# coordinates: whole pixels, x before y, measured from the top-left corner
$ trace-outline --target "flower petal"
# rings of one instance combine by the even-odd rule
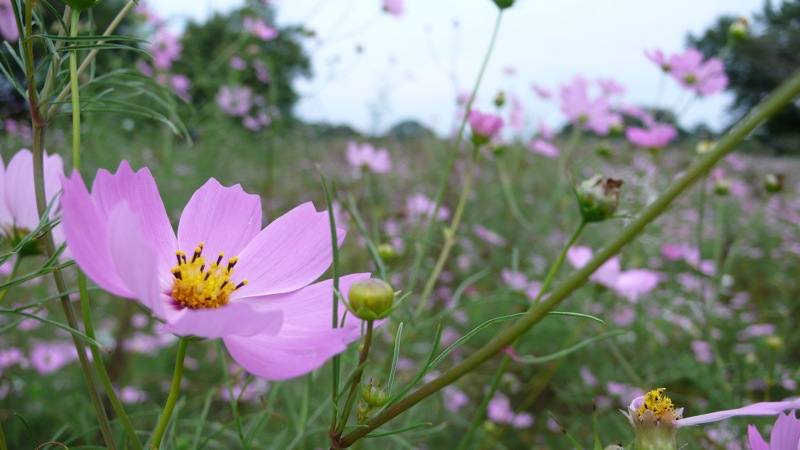
[[[237,271],[240,277],[248,279],[250,283],[237,291],[236,298],[289,292],[308,285],[322,275],[332,262],[332,255],[329,220],[327,212],[317,212],[312,203],[308,202],[297,207],[273,221],[263,230],[242,250]],[[338,245],[341,245],[345,234],[344,230],[337,230]]]
[[[256,310],[275,309],[283,311],[284,315],[284,324],[312,330],[330,328],[332,324],[333,279],[328,279],[288,293],[249,298],[240,300],[250,302]],[[341,277],[339,281],[339,290],[346,298],[352,283],[369,278],[370,273],[359,273]],[[351,316],[346,319],[346,327],[351,325],[360,330],[361,320]],[[346,309],[345,303],[339,302],[338,310],[340,321]]]
[[[33,179],[33,155],[28,149],[23,149],[13,156],[5,172],[5,202],[11,217],[17,227],[32,230],[39,224],[39,216],[36,202],[35,189]],[[60,178],[63,174],[63,163],[60,156],[56,154],[49,156],[45,154],[44,167],[45,195],[49,202],[61,189]],[[55,216],[56,208],[52,212]]]
[[[183,211],[178,229],[178,243],[181,250],[190,254],[199,242],[204,242],[204,254],[207,259],[215,259],[221,251],[228,257],[236,256],[261,230],[261,205],[259,196],[245,193],[239,184],[225,188],[216,180],[212,178],[194,193]]]
[[[748,427],[748,436],[750,445],[752,450],[770,450],[770,445],[766,443],[766,442],[760,434],[755,425],[750,424]]]
[[[695,416],[681,419],[677,421],[678,427],[689,426],[718,421],[737,416],[751,416],[776,415],[788,409],[800,409],[800,399],[796,399],[791,401],[769,402],[761,402],[734,409],[726,410]]]
[[[785,449],[796,450],[800,444],[800,420],[797,419],[793,410],[791,413],[781,414],[777,418],[770,435],[770,448],[775,449]]]
[[[270,336],[281,331],[283,320],[283,311],[271,309],[258,310],[253,307],[252,303],[232,301],[225,306],[218,308],[194,309],[184,308],[159,330],[163,332],[167,332],[182,336],[195,336],[207,338],[225,338],[233,336],[240,337],[245,340],[253,339],[254,335],[263,336]]]
[[[127,202],[131,212],[140,217],[143,237],[157,251],[159,272],[169,271],[175,262],[175,253],[177,246],[175,235],[167,215],[155,181],[147,168],[143,168],[134,173],[127,161],[122,161],[116,173],[112,174],[105,170],[99,170],[92,187],[92,196],[101,214],[101,218],[105,220],[116,205],[123,201]]]
[[[345,329],[330,329],[311,330],[285,325],[277,336],[270,336],[261,334],[249,337],[227,336],[224,341],[232,357],[251,374],[271,380],[282,380],[302,375],[320,367],[331,357],[345,350],[348,344],[358,338],[358,334]]]
[[[78,265],[87,275],[91,279],[105,290],[122,297],[135,298],[136,296],[127,286],[116,271],[116,266],[112,259],[109,247],[107,223],[107,218],[98,210],[88,192],[80,174],[76,170],[71,179],[63,178],[62,182],[64,191],[61,198],[62,212],[62,225],[71,253]]]
[[[116,206],[109,214],[108,230],[108,246],[118,275],[138,300],[152,311],[154,315],[167,321],[169,314],[166,307],[167,296],[163,294],[162,286],[170,280],[163,280],[164,275],[158,273],[156,250],[144,239],[140,217],[131,211],[127,203],[123,201]]]

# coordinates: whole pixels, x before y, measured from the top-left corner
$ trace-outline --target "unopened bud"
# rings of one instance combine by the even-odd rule
[[[741,40],[747,37],[748,32],[749,28],[749,22],[746,18],[740,17],[731,24],[729,28],[729,33],[732,38],[737,40]]]
[[[378,386],[373,385],[370,381],[370,384],[364,387],[361,392],[361,398],[363,402],[372,407],[377,407],[379,408],[383,406],[387,403],[388,399],[386,392]]]
[[[714,180],[714,194],[721,196],[727,196],[730,192],[730,182],[728,178],[724,177],[719,177]]]
[[[706,154],[712,150],[715,146],[715,142],[710,140],[702,140],[697,143],[696,148],[696,153],[700,155]]]
[[[767,174],[764,181],[764,186],[767,192],[772,193],[778,193],[782,191],[784,187],[785,176],[781,174]]]
[[[375,278],[368,279],[356,282],[351,285],[348,296],[350,309],[356,316],[363,320],[375,320],[382,319],[389,315],[392,309],[395,297],[394,290],[389,284],[382,280]]]
[[[596,222],[605,220],[613,216],[619,203],[620,188],[624,181],[602,176],[596,175],[583,182],[576,188],[576,192],[580,208],[584,221],[589,222]]]
[[[497,108],[499,108],[503,107],[506,101],[505,93],[503,91],[499,91],[496,96],[494,100],[494,103]]]
[[[377,250],[378,254],[383,261],[388,261],[392,259],[396,256],[396,249],[392,244],[388,243],[382,243],[377,246]]]
[[[515,0],[493,0],[494,2],[498,7],[501,10],[509,8],[513,5]]]
[[[764,341],[767,346],[773,349],[779,349],[783,347],[784,343],[783,339],[779,336],[774,335],[770,335],[765,338]]]

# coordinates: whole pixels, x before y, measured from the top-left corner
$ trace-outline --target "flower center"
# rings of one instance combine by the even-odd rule
[[[231,293],[249,282],[246,279],[236,285],[231,279],[238,257],[229,258],[226,265],[221,264],[225,254],[221,251],[216,261],[209,265],[202,255],[204,243],[200,242],[196,247],[190,261],[184,251],[176,251],[177,265],[171,269],[174,279],[172,290],[172,297],[180,308],[200,309],[205,308],[219,308],[227,304]]]
[[[652,411],[656,419],[660,418],[667,413],[672,413],[674,410],[674,406],[671,399],[663,395],[664,388],[661,388],[649,391],[646,395],[641,405],[637,409],[637,414],[641,417],[647,410]]]

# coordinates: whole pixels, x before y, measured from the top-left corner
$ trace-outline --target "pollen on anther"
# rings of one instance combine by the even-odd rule
[[[235,286],[234,290],[238,289],[249,283],[249,280],[245,279],[244,280]]]

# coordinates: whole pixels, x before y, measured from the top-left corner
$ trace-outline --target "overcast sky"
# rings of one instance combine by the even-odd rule
[[[398,18],[382,13],[380,0],[275,0],[279,25],[302,24],[317,33],[317,39],[306,42],[316,77],[297,85],[303,98],[295,111],[304,119],[349,124],[365,132],[382,131],[402,119],[416,119],[443,132],[452,126],[456,92],[470,88],[478,73],[496,17],[496,8],[490,0],[405,0],[406,14]],[[514,93],[525,103],[527,122],[533,125],[542,120],[555,127],[564,121],[557,107],[540,101],[530,89],[533,82],[552,89],[576,76],[613,78],[626,87],[624,102],[651,106],[658,98],[660,106],[683,110],[687,99],[669,79],[663,83],[664,89],[657,95],[661,72],[643,56],[643,49],[662,49],[667,52],[683,51],[687,33],[698,34],[722,15],[749,16],[762,8],[765,0],[520,0],[504,14],[498,39],[478,99],[477,108],[489,109],[497,90]],[[242,3],[235,0],[157,0],[149,3],[161,16],[179,22],[190,17],[200,21],[212,11],[236,8]],[[685,126],[704,121],[716,129],[727,122],[724,108],[731,99],[724,95],[691,102],[680,120]]]

